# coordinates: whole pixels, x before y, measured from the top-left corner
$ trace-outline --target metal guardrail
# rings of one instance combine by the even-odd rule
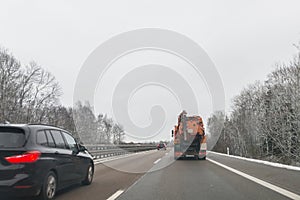
[[[99,159],[109,157],[122,155],[132,153],[143,151],[145,151],[152,150],[157,148],[156,145],[147,145],[137,144],[131,145],[133,144],[127,145],[115,145],[109,144],[111,145],[85,145],[85,146],[95,159]]]

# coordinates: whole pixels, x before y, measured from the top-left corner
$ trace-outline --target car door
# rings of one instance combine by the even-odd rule
[[[74,178],[78,180],[82,180],[84,178],[84,174],[82,168],[82,162],[80,157],[79,154],[78,156],[79,152],[78,146],[75,140],[69,133],[62,131],[62,134],[64,138],[67,145],[67,148],[71,150],[72,152],[72,161],[74,165]]]
[[[68,149],[64,139],[60,130],[50,130],[51,135],[53,138],[55,145],[55,150],[54,155],[57,159],[57,163],[56,167],[58,174],[58,178],[60,181],[62,185],[66,185],[71,184],[75,179],[76,181],[75,170],[75,165],[73,161],[72,150]]]

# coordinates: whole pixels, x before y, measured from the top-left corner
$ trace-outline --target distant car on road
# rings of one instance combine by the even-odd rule
[[[57,191],[72,184],[80,182],[86,186],[92,183],[94,172],[94,163],[92,157],[88,152],[84,146],[78,144],[69,132],[59,128],[51,126],[31,124],[23,125],[12,125],[0,125],[0,195],[5,194],[20,196],[39,196],[40,199],[49,200],[53,199]]]
[[[157,146],[157,150],[163,149],[166,150],[166,144],[164,143],[159,143]]]

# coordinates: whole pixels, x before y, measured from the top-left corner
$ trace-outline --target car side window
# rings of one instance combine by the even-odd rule
[[[60,131],[56,130],[50,130],[51,133],[54,139],[56,146],[56,148],[61,148],[65,149],[66,147],[65,143]]]
[[[51,147],[55,147],[55,143],[53,138],[49,130],[47,130],[45,131],[48,142],[48,146]]]
[[[48,143],[47,138],[45,134],[45,133],[44,129],[43,131],[38,131],[37,134],[37,144],[39,144],[43,146],[48,146]]]
[[[72,150],[73,151],[77,151],[78,149],[77,144],[75,140],[72,136],[65,132],[62,132],[63,135],[67,143],[68,148]]]

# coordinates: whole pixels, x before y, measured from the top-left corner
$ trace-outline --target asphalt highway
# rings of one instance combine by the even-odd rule
[[[281,199],[291,199],[277,192],[230,171],[210,161],[198,161],[192,159],[188,160],[179,160],[164,168],[147,173],[126,191],[119,196],[118,200],[159,199],[163,200],[164,199],[218,199],[251,199],[255,200],[260,199],[268,199],[272,200]],[[221,156],[210,154],[207,158],[218,160],[235,167],[239,169],[243,169],[244,173],[250,172],[260,178],[268,180],[273,179],[268,176],[278,170],[278,174],[283,169],[273,169],[273,171],[264,166],[260,166],[255,169],[253,163],[245,163],[246,161],[241,162],[239,159],[233,159],[234,163],[229,160],[229,158],[223,158]],[[290,189],[300,194],[299,188],[295,186],[296,181],[300,185],[299,172],[283,170],[285,174],[294,174],[294,177],[289,177],[285,180],[283,180],[278,176],[271,182],[276,182],[278,186]],[[171,153],[160,160],[161,164],[168,162],[173,153]],[[159,163],[153,168],[160,168]],[[246,164],[250,165],[249,172]],[[292,183],[289,179],[293,179]],[[280,184],[282,180],[284,184]]]
[[[277,200],[286,199],[300,199],[300,171],[290,170],[284,169],[224,156],[212,153],[208,153],[207,160],[194,160],[194,158],[174,161],[172,149],[165,150],[155,150],[97,161],[96,162],[95,174],[93,183],[89,186],[76,185],[58,192],[56,200],[103,200],[107,199],[112,200],[116,199],[121,200],[148,200],[156,199],[160,200],[193,199],[254,199],[252,200],[263,199]]]

